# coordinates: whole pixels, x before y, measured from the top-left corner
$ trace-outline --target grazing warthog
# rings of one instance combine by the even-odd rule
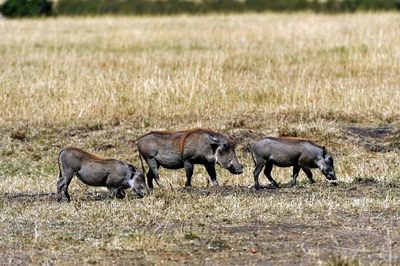
[[[59,175],[59,179],[57,183],[57,194],[60,201],[62,198],[62,191],[69,202],[70,200],[70,196],[68,192],[68,187],[73,177],[77,176],[79,180],[87,185],[94,186],[100,186],[107,187],[111,193],[111,197],[123,198],[125,195],[124,189],[132,188],[139,197],[143,197],[145,189],[145,180],[144,175],[141,171],[136,169],[133,165],[124,163],[118,160],[104,158],[73,147],[68,147],[61,150],[58,157]]]
[[[151,132],[140,137],[137,143],[140,156],[140,159],[144,158],[149,168],[147,175],[147,179],[149,188],[153,189],[153,179],[155,179],[159,187],[162,187],[159,177],[159,166],[169,169],[176,169],[185,168],[186,172],[186,180],[185,187],[191,187],[191,179],[193,174],[194,164],[203,164],[214,186],[219,186],[216,177],[215,164],[218,164],[229,171],[234,174],[241,174],[243,171],[243,167],[238,160],[235,151],[235,144],[231,138],[222,134],[206,129],[197,128],[188,130],[172,132],[168,131],[159,131]]]
[[[318,145],[311,141],[303,139],[286,137],[275,138],[273,137],[266,137],[256,142],[252,148],[252,155],[255,165],[255,169],[253,173],[256,190],[260,187],[258,179],[260,172],[265,165],[264,173],[272,184],[273,186],[278,187],[278,185],[271,175],[271,172],[274,165],[281,167],[289,167],[293,166],[293,173],[291,182],[292,186],[296,185],[296,180],[301,168],[304,171],[311,183],[315,182],[310,168],[319,168],[328,180],[330,183],[337,184],[333,163],[333,158],[327,152],[325,148]]]

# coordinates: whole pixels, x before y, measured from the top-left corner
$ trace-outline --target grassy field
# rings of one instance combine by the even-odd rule
[[[325,265],[400,264],[400,156],[400,15],[396,13],[346,15],[268,14],[149,17],[58,18],[27,20],[0,20],[0,264],[184,264],[321,264]],[[108,157],[114,157],[140,166],[135,141],[137,137],[151,130],[184,128],[205,127],[233,136],[238,142],[237,153],[246,170],[241,176],[234,176],[217,166],[220,188],[207,188],[207,172],[201,167],[196,167],[192,189],[184,190],[185,171],[161,170],[161,179],[168,184],[168,189],[158,189],[141,200],[130,196],[122,200],[110,200],[103,189],[89,188],[75,179],[70,186],[71,203],[58,203],[54,194],[58,176],[57,155],[60,148],[71,145]],[[334,156],[339,185],[335,187],[329,185],[321,174],[315,171],[317,183],[311,186],[301,172],[298,187],[289,188],[291,169],[273,169],[273,176],[283,185],[281,189],[253,190],[252,170],[254,166],[248,151],[248,144],[265,135],[305,137],[325,145]],[[261,177],[262,184],[267,184],[266,177]]]

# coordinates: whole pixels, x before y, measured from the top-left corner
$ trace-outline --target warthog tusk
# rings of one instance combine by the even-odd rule
[[[215,164],[219,163],[218,162],[217,150],[214,157],[215,159]]]
[[[131,188],[134,188],[134,183],[133,179],[129,179],[131,180],[128,180],[128,182]]]

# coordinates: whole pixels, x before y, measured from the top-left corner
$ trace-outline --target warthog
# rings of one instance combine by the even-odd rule
[[[59,179],[57,183],[57,189],[58,199],[62,200],[62,191],[69,202],[70,200],[70,196],[68,192],[68,187],[73,177],[77,176],[79,180],[87,185],[94,186],[100,186],[107,187],[111,193],[111,197],[123,198],[125,195],[124,189],[132,188],[140,198],[144,196],[145,184],[144,174],[139,170],[136,169],[133,165],[124,163],[118,160],[105,158],[89,153],[77,148],[68,147],[61,150],[58,157],[59,175]]]
[[[214,186],[219,186],[216,177],[215,164],[218,164],[234,174],[241,174],[243,171],[243,167],[238,160],[235,151],[235,144],[231,138],[222,134],[206,129],[197,128],[188,130],[172,132],[168,131],[159,131],[151,132],[140,137],[137,142],[140,158],[144,158],[149,168],[147,175],[147,179],[149,188],[153,189],[153,179],[155,179],[159,187],[162,187],[159,177],[159,166],[169,169],[176,169],[185,168],[186,172],[186,181],[185,186],[190,187],[195,163],[204,165],[211,180]]]
[[[328,180],[330,182],[336,184],[336,177],[333,164],[333,158],[327,152],[325,148],[318,145],[311,141],[303,139],[286,137],[275,138],[273,137],[266,137],[256,142],[252,147],[251,152],[255,165],[255,169],[253,173],[256,190],[260,187],[258,179],[260,172],[265,165],[264,173],[272,184],[273,186],[278,187],[278,185],[271,175],[271,172],[274,165],[281,167],[289,167],[293,166],[293,172],[291,184],[295,187],[300,168],[304,171],[311,183],[315,182],[310,168],[319,168]]]

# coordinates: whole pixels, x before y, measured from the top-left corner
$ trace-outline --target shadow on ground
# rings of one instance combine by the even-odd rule
[[[268,184],[257,190],[252,186],[231,186],[229,185],[217,187],[200,187],[182,188],[156,189],[151,193],[158,197],[171,192],[189,194],[200,197],[217,196],[223,197],[230,196],[238,196],[261,197],[277,196],[294,197],[310,193],[321,194],[330,193],[333,195],[343,194],[347,197],[353,197],[357,198],[365,196],[370,196],[371,194],[384,195],[384,191],[391,188],[398,188],[399,184],[384,184],[373,179],[356,179],[350,183],[340,183],[336,186],[323,182],[313,184],[309,184],[307,181],[299,182],[297,186],[292,187],[290,183],[284,183],[280,184],[280,188],[275,188]],[[58,201],[56,193],[47,193],[43,192],[37,193],[21,192],[7,193],[0,194],[0,200],[7,202],[51,202]],[[108,191],[88,191],[72,196],[72,201],[85,201],[89,202],[96,201],[117,200],[119,199],[110,199]],[[131,193],[127,193],[128,200],[138,200]]]

